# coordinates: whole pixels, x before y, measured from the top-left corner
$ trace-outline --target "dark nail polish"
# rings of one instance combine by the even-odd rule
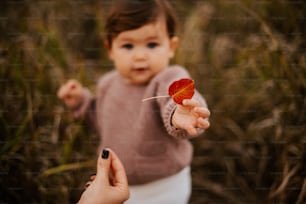
[[[109,156],[109,151],[107,150],[103,150],[102,153],[102,157],[103,159],[107,159]]]

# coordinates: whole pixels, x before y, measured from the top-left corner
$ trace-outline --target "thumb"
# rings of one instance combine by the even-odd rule
[[[57,96],[59,99],[63,99],[65,94],[65,86],[61,86],[58,90],[57,92]]]
[[[110,153],[109,150],[105,149],[103,149],[100,156],[99,156],[97,164],[97,174],[96,179],[101,180],[104,184],[109,185],[109,177],[110,167],[111,163],[109,157]]]

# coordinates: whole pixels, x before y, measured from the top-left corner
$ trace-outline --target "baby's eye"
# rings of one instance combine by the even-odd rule
[[[148,48],[154,48],[158,46],[158,43],[152,42],[151,42],[147,44]]]
[[[129,50],[133,48],[133,45],[131,44],[124,44],[122,47]]]

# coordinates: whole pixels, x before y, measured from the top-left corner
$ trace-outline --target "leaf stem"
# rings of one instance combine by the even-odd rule
[[[143,102],[153,99],[162,98],[171,97],[169,96],[153,96],[155,97],[151,97],[143,99],[142,98],[142,102]]]

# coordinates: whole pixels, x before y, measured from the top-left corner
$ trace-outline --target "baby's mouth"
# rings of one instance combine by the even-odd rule
[[[145,67],[138,67],[136,68],[131,69],[136,72],[143,72],[149,69]]]

